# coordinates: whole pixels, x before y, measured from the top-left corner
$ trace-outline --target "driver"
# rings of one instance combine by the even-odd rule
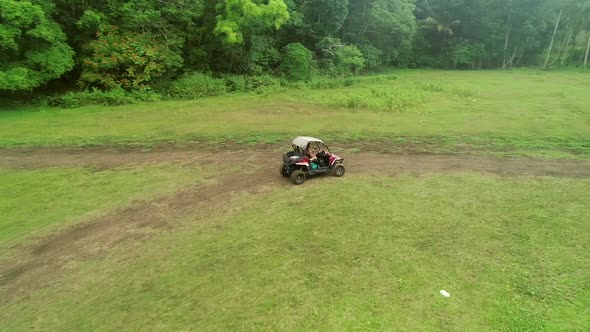
[[[313,170],[314,169],[320,166],[319,162],[318,161],[318,154],[316,150],[311,148],[311,147],[309,144],[306,149],[306,153],[309,158],[312,165]],[[314,166],[315,164],[315,168]]]

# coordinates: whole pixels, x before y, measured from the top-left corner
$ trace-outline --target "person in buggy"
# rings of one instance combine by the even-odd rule
[[[303,184],[308,176],[324,174],[330,173],[337,177],[343,176],[345,172],[345,168],[343,164],[343,159],[337,155],[333,154],[325,143],[318,138],[305,136],[297,136],[292,143],[292,151],[286,152],[283,156],[283,161],[279,169],[280,173],[283,177],[290,177],[293,182],[298,185]]]
[[[307,156],[310,158],[311,166],[312,169],[316,169],[320,167],[325,167],[329,165],[329,162],[330,154],[328,153],[324,150],[319,150],[318,152],[317,146],[317,144],[315,149],[311,147],[311,144],[308,144],[306,151]]]

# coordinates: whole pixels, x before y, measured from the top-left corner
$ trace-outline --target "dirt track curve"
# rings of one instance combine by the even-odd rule
[[[138,201],[127,207],[120,209],[52,235],[37,239],[30,244],[12,248],[14,255],[0,262],[0,306],[27,295],[33,290],[46,286],[69,269],[72,263],[104,257],[116,244],[147,240],[154,234],[179,225],[173,223],[184,216],[197,214],[197,218],[226,208],[232,193],[244,192],[255,194],[280,188],[291,189],[293,185],[278,175],[280,152],[272,148],[258,148],[249,149],[235,149],[223,151],[196,151],[171,148],[142,152],[138,150],[119,151],[94,149],[75,151],[66,151],[46,149],[32,150],[0,150],[0,169],[36,169],[71,166],[93,167],[102,170],[126,165],[167,162],[172,163],[216,166],[222,168],[237,165],[245,165],[259,176],[252,176],[243,172],[227,174],[201,185],[188,185],[174,194],[166,195],[150,201]],[[551,176],[573,178],[590,178],[590,160],[558,160],[519,158],[499,158],[475,156],[445,155],[395,155],[389,154],[352,153],[344,155],[348,176],[371,174],[391,176],[402,174],[417,175],[427,173],[483,172],[505,176]]]

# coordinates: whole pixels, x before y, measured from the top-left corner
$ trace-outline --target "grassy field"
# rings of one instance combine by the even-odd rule
[[[133,200],[146,199],[175,190],[180,186],[201,181],[203,174],[209,173],[194,167],[183,167],[161,164],[159,165],[140,165],[99,171],[91,168],[55,168],[36,170],[0,170],[0,211],[4,211],[0,220],[0,248],[5,249],[10,245],[34,235],[38,235],[58,229],[71,223],[78,223],[115,208],[127,205]]]
[[[237,94],[192,101],[162,102],[114,107],[96,106],[73,109],[36,108],[0,112],[0,147],[64,145],[129,144],[148,145],[160,142],[183,142],[195,140],[253,142],[283,142],[286,138],[303,133],[345,142],[353,140],[384,140],[396,145],[420,145],[444,152],[471,150],[489,153],[507,152],[519,155],[572,156],[585,157],[590,155],[590,82],[588,74],[567,72],[530,71],[451,72],[443,71],[402,71],[386,74],[361,77],[350,81],[351,86],[331,88],[287,88],[246,95]]]
[[[103,261],[86,263],[59,284],[0,310],[0,330],[40,329],[45,330],[206,330],[441,330],[585,330],[589,325],[587,311],[589,303],[589,211],[587,204],[590,181],[519,177],[509,179],[466,173],[455,175],[429,175],[418,178],[351,177],[321,181],[322,196],[318,196],[319,183],[268,193],[254,201],[242,195],[234,198],[232,211],[212,215],[206,219],[186,217],[188,231],[165,234],[135,250],[120,248]],[[438,293],[442,289],[449,291],[452,298],[444,298]],[[305,216],[301,211],[316,211]]]
[[[169,101],[113,107],[97,106],[69,109],[38,107],[0,111],[0,331],[241,330],[339,330],[590,331],[590,179],[586,167],[590,165],[590,75],[572,72],[510,71],[407,71],[340,80],[347,84],[312,83],[249,94],[236,94],[190,101]],[[299,134],[318,135],[337,145],[349,167],[344,178],[324,177],[295,186],[278,174],[279,145],[254,147],[248,143],[285,143]],[[398,152],[433,152],[451,155],[394,155]],[[229,140],[238,149],[214,150]],[[443,289],[452,294],[449,299],[438,294]],[[531,156],[553,159],[509,158]]]

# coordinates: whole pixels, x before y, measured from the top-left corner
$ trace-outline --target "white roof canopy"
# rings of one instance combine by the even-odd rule
[[[323,141],[317,138],[311,137],[301,136],[299,136],[295,138],[292,143],[293,144],[301,148],[302,149],[306,149],[307,145],[311,142],[317,142],[324,143]]]

